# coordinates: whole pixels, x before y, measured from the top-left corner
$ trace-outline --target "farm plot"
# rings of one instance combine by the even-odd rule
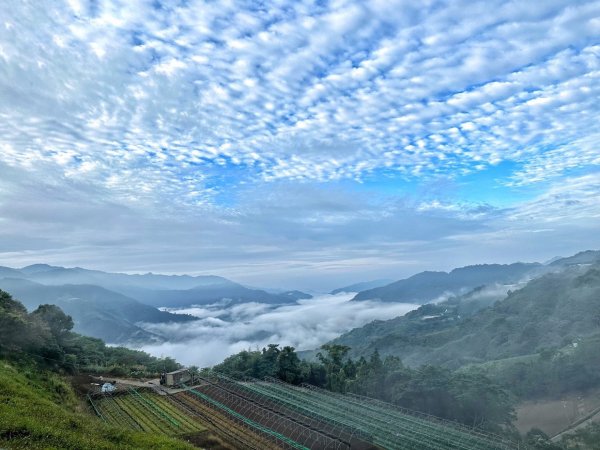
[[[152,391],[144,390],[129,389],[126,393],[113,395],[109,394],[94,399],[87,397],[96,413],[107,422],[117,426],[143,431],[174,436],[184,434],[200,432],[206,429],[199,421],[183,409],[179,408],[162,396]]]
[[[372,438],[371,442],[387,449],[482,449],[508,449],[516,447],[510,443],[489,435],[475,432],[470,429],[430,417],[414,414],[386,403],[362,397],[338,394],[307,385],[301,387],[293,386],[272,379],[264,382],[246,383],[247,388],[259,392],[263,395],[274,398],[295,408],[309,409],[320,415],[326,420],[334,420],[357,428]]]
[[[172,395],[160,395],[152,390],[130,389],[122,395],[109,395],[89,400],[98,415],[107,422],[134,429],[175,436],[193,433],[208,429],[236,448],[247,450],[293,449],[310,450],[367,450],[378,449],[403,450],[407,449],[422,450],[434,448],[442,450],[465,450],[474,449],[506,450],[518,448],[515,444],[492,435],[479,432],[464,426],[407,410],[376,400],[359,396],[334,393],[309,385],[293,386],[274,379],[237,381],[218,374],[202,377],[200,385]]]
[[[220,402],[254,423],[270,432],[271,436],[275,435],[280,444],[295,448],[326,449],[371,449],[375,447],[365,439],[368,438],[355,428],[334,420],[325,420],[310,410],[298,408],[292,408],[277,399],[267,397],[251,390],[242,384],[222,377],[217,380],[203,379],[203,385],[193,390]]]
[[[244,422],[240,416],[233,414],[229,409],[215,405],[213,400],[208,397],[199,396],[191,390],[183,392],[168,397],[170,401],[177,402],[181,408],[185,408],[193,414],[201,419],[214,432],[225,441],[231,443],[237,448],[244,450],[268,450],[281,448],[284,446],[278,444],[277,440],[260,430],[253,427],[248,423]]]
[[[383,448],[394,450],[413,449],[417,450],[434,448],[451,450],[486,449],[500,450],[518,448],[515,444],[490,434],[482,433],[461,425],[410,411],[379,401],[358,396],[338,394],[307,385],[294,386],[270,379],[264,381],[254,380],[239,382],[215,373],[212,377],[203,379],[204,384],[194,390],[215,399],[253,421],[292,440],[297,444],[310,448],[354,449]]]

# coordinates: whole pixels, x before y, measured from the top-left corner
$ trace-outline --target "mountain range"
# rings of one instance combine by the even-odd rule
[[[379,279],[375,280],[355,283],[350,285],[335,289],[330,292],[331,295],[335,295],[342,292],[347,293],[355,293],[376,288],[388,285],[395,281],[391,279]]]
[[[157,308],[182,308],[194,305],[220,304],[225,306],[249,302],[255,302],[273,305],[288,305],[312,296],[299,291],[272,292],[244,286],[222,277],[213,276],[164,275],[150,273],[134,275],[76,268],[68,268],[43,264],[37,264],[18,269],[0,266],[0,287],[22,301],[31,310],[44,303],[56,304],[73,317],[76,331],[114,343],[145,343],[164,340],[168,337],[144,330],[143,323],[193,322],[194,317],[183,314],[174,314]],[[359,291],[351,301],[374,300],[385,302],[420,303],[423,307],[405,316],[384,321],[377,321],[349,332],[335,341],[351,345],[356,354],[367,354],[375,348],[391,354],[401,354],[408,361],[422,362],[430,358],[435,359],[437,353],[427,346],[428,358],[417,357],[420,344],[413,347],[398,343],[407,339],[405,327],[409,329],[410,339],[414,330],[445,329],[452,323],[464,322],[465,318],[490,308],[493,303],[506,298],[508,290],[516,291],[543,276],[559,276],[555,273],[571,269],[577,270],[600,262],[600,251],[586,251],[567,258],[556,258],[547,264],[529,263],[471,265],[446,272],[425,271],[399,281],[379,280],[357,283],[331,291],[333,293]],[[415,353],[406,350],[415,347]]]
[[[541,271],[545,267],[538,263],[515,263],[510,265],[492,264],[473,265],[455,269],[449,272],[441,272],[425,271],[404,279],[382,286],[364,290],[357,293],[353,300],[378,300],[384,302],[427,303],[445,296],[456,295],[464,293],[479,286],[496,283],[503,284],[512,284]]]
[[[74,319],[75,331],[113,343],[145,343],[164,340],[166,338],[143,329],[139,323],[156,323],[183,322],[195,320],[192,316],[161,311],[157,307],[174,308],[221,302],[231,303],[258,302],[272,304],[293,304],[297,299],[311,297],[299,291],[292,291],[275,294],[261,290],[248,288],[222,277],[214,276],[164,275],[154,274],[132,275],[77,268],[68,268],[43,264],[37,264],[18,269],[0,266],[0,288],[20,299],[30,311],[41,304],[56,304]]]
[[[470,364],[538,353],[545,348],[558,347],[575,343],[580,339],[600,333],[600,252],[588,251],[552,262],[530,279],[511,285],[496,283],[476,288],[463,295],[454,296],[442,302],[426,304],[406,315],[388,320],[373,322],[344,334],[331,342],[352,347],[351,355],[356,357],[369,355],[376,350],[381,354],[399,356],[406,365],[435,364],[455,368]]]

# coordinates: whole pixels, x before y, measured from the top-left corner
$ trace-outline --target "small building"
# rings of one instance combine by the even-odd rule
[[[184,368],[185,369],[181,369],[171,372],[162,374],[161,379],[161,384],[168,386],[175,386],[191,381],[192,378],[189,370]]]

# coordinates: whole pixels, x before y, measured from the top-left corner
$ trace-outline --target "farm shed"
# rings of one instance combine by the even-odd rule
[[[191,375],[188,369],[179,369],[179,370],[163,374],[161,377],[161,384],[164,384],[168,386],[174,386],[191,381]]]

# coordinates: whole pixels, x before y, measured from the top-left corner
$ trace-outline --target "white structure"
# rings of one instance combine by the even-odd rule
[[[113,392],[116,390],[116,386],[110,383],[104,383],[101,388],[101,392],[104,393],[108,393]]]

